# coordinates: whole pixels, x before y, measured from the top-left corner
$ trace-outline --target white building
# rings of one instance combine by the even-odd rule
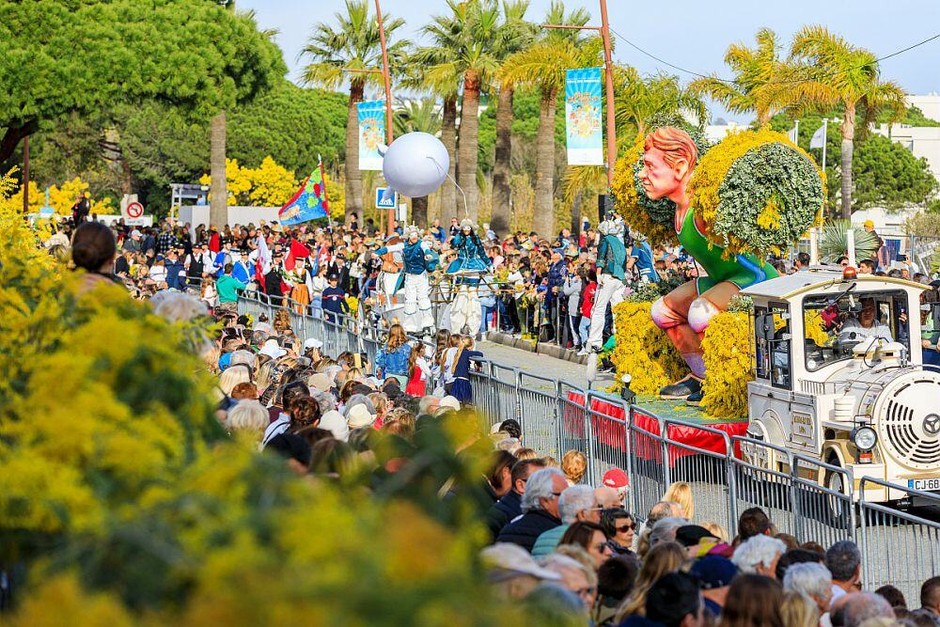
[[[936,178],[940,181],[940,127],[913,127],[902,124],[892,124],[889,129],[887,124],[881,124],[874,132],[887,137],[900,144],[912,152],[915,157],[927,159],[930,170]]]
[[[732,121],[725,124],[718,125],[710,124],[705,127],[705,136],[708,141],[714,144],[721,141],[730,133],[750,129],[750,124],[742,124]]]
[[[907,95],[907,101],[909,106],[916,107],[927,117],[933,120],[940,122],[940,94],[933,92],[927,95]]]

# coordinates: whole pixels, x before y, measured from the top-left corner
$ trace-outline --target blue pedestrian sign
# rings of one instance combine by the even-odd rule
[[[375,190],[375,209],[396,209],[398,202],[398,193],[396,192],[392,193],[388,198],[385,198],[386,192],[389,189],[384,187],[380,187]]]

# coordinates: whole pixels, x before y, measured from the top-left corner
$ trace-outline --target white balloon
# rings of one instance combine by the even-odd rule
[[[385,153],[383,161],[383,173],[388,185],[403,195],[412,198],[425,196],[437,190],[446,178],[449,166],[449,156],[445,147],[439,139],[430,134],[422,132],[414,132],[403,135],[394,140]]]

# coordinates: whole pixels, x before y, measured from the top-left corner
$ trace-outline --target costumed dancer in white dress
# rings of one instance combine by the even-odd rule
[[[381,258],[382,262],[381,269],[377,281],[376,290],[381,309],[387,320],[391,323],[391,317],[400,311],[402,307],[401,298],[397,295],[404,283],[403,268],[402,241],[400,235],[392,234],[386,239],[385,246],[376,250],[375,254]]]
[[[482,276],[490,271],[491,263],[477,234],[475,226],[469,219],[464,219],[460,225],[460,232],[451,239],[451,246],[457,253],[457,257],[449,265],[446,272],[453,277],[456,292],[450,311],[451,328],[453,332],[462,333],[465,326],[469,329],[469,333],[476,335],[481,328],[482,308],[478,292],[478,287]]]

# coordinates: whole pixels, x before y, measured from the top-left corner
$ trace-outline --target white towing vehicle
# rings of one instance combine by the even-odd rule
[[[819,468],[797,468],[800,475],[838,493],[848,493],[845,476],[854,478],[854,495],[857,500],[859,480],[865,476],[923,491],[940,492],[940,369],[924,364],[921,343],[922,320],[940,322],[936,305],[924,304],[922,295],[927,286],[897,278],[857,274],[853,267],[821,267],[761,282],[741,292],[752,298],[751,333],[754,380],[748,383],[749,436],[801,456],[852,471],[847,474]],[[768,470],[790,472],[788,456],[770,447],[742,446],[744,459]],[[906,493],[866,483],[866,501],[905,503]]]

